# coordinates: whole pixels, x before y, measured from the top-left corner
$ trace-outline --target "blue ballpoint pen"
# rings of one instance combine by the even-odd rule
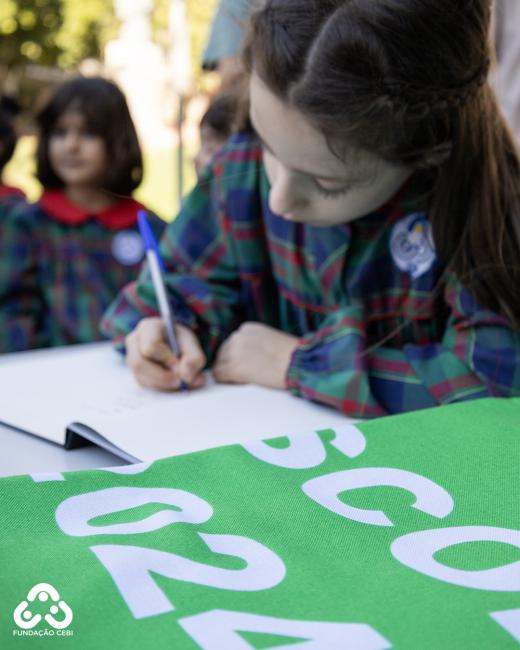
[[[167,296],[163,275],[165,273],[165,269],[158,246],[144,210],[140,210],[138,214],[138,226],[146,253],[147,261],[161,317],[164,324],[169,345],[176,356],[180,357],[180,352],[174,328],[174,319]],[[188,387],[186,383],[182,381],[181,389],[185,391]]]

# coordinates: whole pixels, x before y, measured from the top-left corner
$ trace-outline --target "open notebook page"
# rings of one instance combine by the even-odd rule
[[[110,344],[94,344],[49,351],[31,352],[4,357],[0,362],[0,420],[10,425],[36,434],[61,444],[65,443],[65,432],[70,423],[81,423],[96,431],[118,448],[142,461],[223,445],[337,426],[348,422],[348,418],[331,409],[310,403],[284,392],[249,385],[239,386],[213,384],[198,391],[178,393],[160,393],[146,390],[138,386],[120,356],[111,349]]]

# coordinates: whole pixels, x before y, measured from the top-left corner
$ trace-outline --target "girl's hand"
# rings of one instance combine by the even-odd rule
[[[199,374],[206,364],[206,359],[196,336],[189,328],[181,325],[175,325],[175,331],[181,355],[179,359],[175,356],[167,341],[165,329],[162,320],[158,317],[142,319],[134,330],[126,338],[126,361],[138,382],[144,387],[159,390],[169,391],[178,390],[183,382],[190,388],[201,388],[207,380],[203,374]]]
[[[292,354],[298,345],[300,339],[268,326],[257,323],[245,323],[236,330],[221,346],[212,370],[216,380],[223,383],[252,383],[272,388],[284,389],[286,384],[286,377]]]

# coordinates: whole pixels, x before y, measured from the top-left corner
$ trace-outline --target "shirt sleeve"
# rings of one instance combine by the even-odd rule
[[[0,224],[1,233],[0,240],[0,353],[15,352],[49,345],[41,324],[45,315],[43,297],[39,287],[38,254],[38,244],[31,227],[30,218],[26,217],[27,205],[22,205],[8,211],[3,215]]]
[[[191,328],[197,335],[209,362],[213,359],[217,348],[242,320],[240,304],[240,284],[233,243],[228,234],[225,212],[218,194],[218,184],[211,166],[205,171],[202,179],[186,199],[178,216],[166,229],[159,245],[166,270],[164,278],[175,322]],[[117,348],[122,349],[125,336],[133,330],[141,319],[159,315],[155,294],[149,273],[145,265],[137,281],[125,287],[103,317],[100,328],[103,334],[112,339]]]
[[[424,345],[409,344],[400,349],[385,345],[368,347],[362,306],[345,307],[331,314],[322,329],[303,338],[293,356],[287,377],[287,386],[293,392],[309,399],[330,405],[353,417],[375,417],[390,413],[398,413],[481,397],[500,396],[505,397],[520,396],[520,333],[514,331],[507,319],[481,307],[453,276],[446,285],[445,300],[451,312],[441,341]]]
[[[218,6],[211,25],[208,41],[203,56],[202,63],[204,69],[214,69],[221,59],[239,55],[248,18],[253,8],[252,0],[221,0]]]

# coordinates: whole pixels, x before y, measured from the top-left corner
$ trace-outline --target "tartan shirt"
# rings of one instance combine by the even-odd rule
[[[98,326],[103,312],[114,299],[121,288],[137,276],[143,257],[143,249],[136,225],[122,229],[111,229],[99,222],[94,215],[81,224],[71,225],[52,218],[40,203],[19,205],[8,209],[0,204],[0,352],[13,352],[29,349],[95,341],[102,338]],[[134,216],[141,205],[134,201],[125,199]],[[152,221],[157,233],[162,233],[163,223],[157,216]]]
[[[193,192],[188,196],[178,217],[167,227],[161,243],[171,304],[178,322],[191,327],[197,333],[210,365],[220,344],[244,321],[259,321],[301,338],[286,375],[286,387],[296,395],[332,406],[352,416],[371,417],[488,396],[520,396],[520,336],[504,318],[480,306],[454,276],[445,272],[437,261],[432,243],[433,258],[425,268],[406,268],[392,250],[411,215],[417,215],[430,224],[411,181],[393,199],[372,214],[347,224],[325,227],[290,222],[272,213],[268,205],[269,185],[262,162],[262,151],[254,135],[239,134],[218,154]],[[119,346],[141,318],[158,314],[149,274],[145,269],[137,280],[126,288],[104,316],[102,328]]]
[[[0,182],[0,210],[3,215],[6,211],[16,206],[25,201],[25,194],[20,188],[5,185]]]

